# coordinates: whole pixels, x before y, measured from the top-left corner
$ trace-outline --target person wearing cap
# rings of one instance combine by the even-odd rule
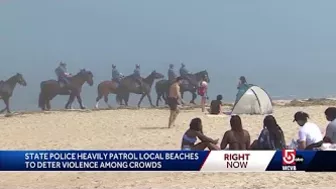
[[[323,137],[321,132],[319,128],[316,124],[313,123],[308,121],[309,117],[309,115],[305,112],[300,111],[295,113],[293,122],[296,122],[300,127],[298,134],[298,141],[297,139],[298,145],[298,149],[303,150],[311,150],[318,147],[322,146],[323,142]]]
[[[72,75],[67,72],[66,63],[60,62],[59,66],[55,69],[55,72],[57,76],[58,80],[58,81],[60,84],[64,83],[65,85],[69,84],[69,80],[68,78]]]
[[[168,79],[170,82],[174,82],[176,78],[176,75],[174,69],[174,65],[172,64],[169,65],[168,75]]]
[[[117,70],[116,65],[112,64],[112,80],[118,82],[116,83],[120,84],[121,76],[120,72]]]
[[[141,86],[142,86],[142,80],[140,72],[140,65],[138,64],[137,63],[133,73],[133,77],[137,83]]]
[[[326,119],[330,122],[327,127],[326,130],[325,136],[323,140],[326,143],[330,143],[335,144],[336,142],[336,107],[330,107],[326,109],[325,112]]]

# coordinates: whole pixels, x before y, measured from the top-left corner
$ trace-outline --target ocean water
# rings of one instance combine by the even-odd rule
[[[75,73],[84,68],[91,70],[94,75],[95,86],[91,87],[85,85],[82,94],[84,104],[88,107],[94,107],[98,83],[111,78],[111,64],[115,64],[124,75],[132,74],[135,64],[140,63],[143,77],[147,75],[154,69],[166,75],[169,63],[174,63],[177,71],[182,60],[192,73],[206,69],[210,75],[209,97],[214,99],[217,94],[223,94],[225,101],[234,101],[238,79],[243,74],[249,82],[264,88],[275,99],[284,99],[335,96],[336,92],[334,85],[336,54],[336,25],[332,24],[336,14],[333,8],[336,4],[335,0],[321,2],[306,0],[291,1],[287,0],[281,1],[216,1],[208,2],[195,0],[182,2],[177,0],[167,1],[144,0],[140,1],[99,1],[81,0],[67,1],[19,0],[17,1],[0,1],[0,22],[2,26],[0,32],[0,79],[4,80],[18,72],[23,74],[28,83],[27,87],[17,86],[10,103],[13,110],[36,110],[37,105],[40,81],[55,78],[54,70],[61,60],[66,62],[70,72]],[[68,97],[58,96],[52,102],[52,108],[63,108]],[[141,96],[132,94],[130,104],[135,106]],[[110,101],[115,105],[115,97],[111,94]],[[152,98],[155,102],[156,96],[153,90]],[[144,106],[148,105],[148,100],[144,98]],[[186,93],[187,100],[192,96]]]

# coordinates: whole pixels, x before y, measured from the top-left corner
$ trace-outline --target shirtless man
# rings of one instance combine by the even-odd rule
[[[226,149],[227,145],[229,145],[229,150],[248,150],[250,147],[250,136],[248,132],[249,131],[244,130],[242,126],[241,118],[237,115],[233,115],[230,120],[231,130],[226,131],[222,140],[220,147],[222,150]]]
[[[174,123],[180,111],[179,111],[178,107],[179,103],[178,100],[181,100],[182,104],[183,102],[183,101],[181,97],[180,89],[180,85],[183,79],[181,78],[183,77],[177,77],[174,83],[170,86],[169,90],[169,94],[167,100],[167,102],[170,108],[170,114],[168,126],[170,128]]]

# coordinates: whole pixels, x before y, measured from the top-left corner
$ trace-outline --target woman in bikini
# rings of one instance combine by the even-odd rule
[[[233,115],[230,120],[231,130],[226,131],[222,140],[220,147],[222,150],[226,149],[227,145],[229,145],[229,150],[248,150],[250,146],[250,137],[249,132],[243,129],[241,119],[238,115]]]
[[[188,129],[183,136],[182,140],[181,149],[184,150],[203,150],[207,148],[210,150],[220,150],[220,149],[216,144],[218,143],[218,139],[215,140],[211,138],[204,135],[203,132],[202,126],[202,122],[200,118],[194,118],[193,120],[192,118],[189,129]],[[196,144],[197,138],[202,141]]]

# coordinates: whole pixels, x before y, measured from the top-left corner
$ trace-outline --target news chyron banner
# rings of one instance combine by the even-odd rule
[[[253,172],[276,171],[312,171],[316,172],[325,171],[336,171],[336,164],[334,163],[336,158],[336,151],[305,151],[286,150],[282,151],[0,151],[0,171],[191,171],[214,172]]]

